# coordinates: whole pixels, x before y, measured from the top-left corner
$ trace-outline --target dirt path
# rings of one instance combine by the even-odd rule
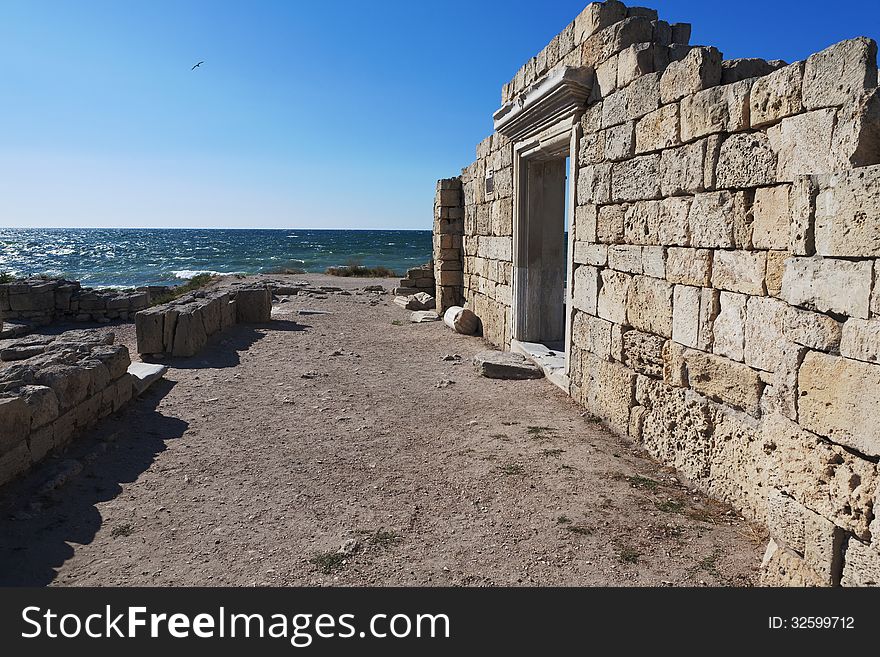
[[[270,327],[237,326],[212,342],[198,357],[173,362],[167,378],[118,416],[106,420],[63,459],[54,459],[0,494],[0,583],[80,585],[643,585],[751,584],[756,578],[761,536],[732,512],[680,486],[673,475],[581,415],[580,409],[547,381],[505,382],[476,377],[468,360],[484,346],[482,339],[457,336],[440,323],[416,325],[385,295],[382,305],[369,305],[367,296],[354,294],[323,299],[291,297]],[[60,472],[67,483],[35,499],[34,492]],[[133,326],[117,326],[117,340],[133,346]],[[336,551],[351,538],[358,543],[353,555],[344,558]],[[362,287],[366,282],[332,279],[337,286]],[[297,314],[302,309],[325,310],[333,314]],[[456,353],[462,361],[442,360]]]

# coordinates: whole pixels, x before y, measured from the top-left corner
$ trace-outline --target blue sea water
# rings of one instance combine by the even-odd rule
[[[110,287],[175,284],[203,272],[255,274],[296,268],[310,272],[323,272],[329,267],[356,263],[368,266],[385,266],[402,275],[408,268],[427,262],[431,257],[431,232],[379,230],[350,231],[328,230],[172,229],[70,229],[0,228],[0,271],[18,275],[48,274],[81,281],[85,286]]]

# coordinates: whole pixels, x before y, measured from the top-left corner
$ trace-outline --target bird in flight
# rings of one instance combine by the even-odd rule
[[[196,64],[192,66],[191,70],[195,70],[195,68],[200,67],[204,62],[205,61],[201,61]]]

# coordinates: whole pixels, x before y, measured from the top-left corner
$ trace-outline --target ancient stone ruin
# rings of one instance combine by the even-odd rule
[[[485,337],[496,346],[528,354],[551,348],[564,355],[564,369],[553,380],[614,431],[628,436],[700,488],[768,527],[771,537],[764,562],[764,580],[772,584],[847,585],[880,584],[880,520],[877,516],[880,427],[873,415],[880,396],[880,263],[880,108],[876,44],[865,37],[841,42],[798,63],[728,60],[714,47],[689,45],[690,25],[665,23],[653,10],[609,2],[591,4],[504,86],[493,133],[476,147],[476,159],[459,177],[438,181],[435,205],[434,264],[438,310],[464,304],[480,318]]]

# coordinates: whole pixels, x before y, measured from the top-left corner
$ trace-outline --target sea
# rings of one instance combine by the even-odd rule
[[[202,273],[229,274],[278,273],[287,271],[324,272],[329,267],[350,265],[385,266],[401,276],[408,268],[429,262],[432,249],[432,231],[351,230],[163,229],[88,229],[0,228],[0,272],[18,276],[46,274],[81,281],[84,286],[100,288],[138,287],[144,285],[175,285]]]

